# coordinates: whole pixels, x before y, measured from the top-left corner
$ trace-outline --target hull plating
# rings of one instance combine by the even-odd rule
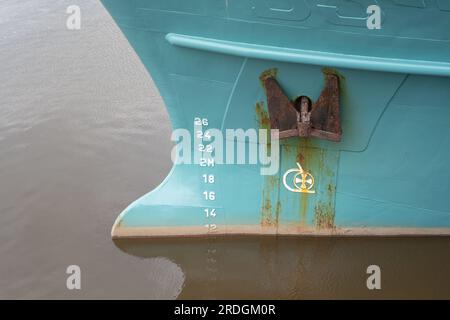
[[[340,95],[342,139],[339,143],[310,138],[291,138],[282,140],[280,147],[280,168],[275,175],[262,176],[259,164],[216,165],[210,168],[188,163],[176,165],[159,187],[129,205],[117,219],[112,232],[115,237],[244,234],[450,234],[450,41],[450,7],[446,1],[394,1],[376,1],[382,10],[382,29],[367,30],[365,8],[374,1],[303,0],[280,2],[280,8],[269,8],[266,1],[186,1],[102,0],[137,53],[156,83],[164,100],[174,128],[186,128],[194,135],[193,122],[195,118],[208,119],[208,128],[227,129],[267,129],[268,119],[267,99],[258,77],[268,70],[275,70],[277,80],[291,98],[302,94],[316,100],[323,88],[323,71],[331,70],[340,76]],[[298,163],[314,177],[314,193],[297,193],[286,188],[282,177]],[[214,183],[204,183],[204,174],[214,176]],[[214,192],[214,200],[204,197],[204,191]],[[248,147],[248,141],[237,142]]]

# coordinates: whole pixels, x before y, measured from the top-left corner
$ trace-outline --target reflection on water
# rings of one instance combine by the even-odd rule
[[[110,230],[115,218],[129,203],[158,185],[170,170],[170,124],[160,97],[144,68],[98,1],[76,0],[82,11],[82,26],[80,31],[67,31],[66,26],[66,7],[74,3],[70,0],[12,0],[0,5],[0,155],[0,298],[86,298],[134,298],[138,299],[173,298],[282,298],[376,297],[450,297],[450,238],[391,238],[387,239],[285,238],[262,237],[214,239],[140,240],[111,242]],[[370,264],[379,264],[382,271],[382,292],[370,292],[365,288],[366,268]],[[81,267],[81,291],[69,291],[66,287],[66,267],[75,263]]]
[[[134,256],[143,257],[163,256],[178,264],[184,272],[186,278],[183,290],[179,298],[186,299],[247,298],[274,299],[337,298],[450,298],[450,238],[366,238],[272,237],[242,237],[135,240],[120,240],[115,243],[120,249]],[[367,289],[366,282],[368,275],[365,270],[372,264],[380,265],[382,289],[371,291]]]

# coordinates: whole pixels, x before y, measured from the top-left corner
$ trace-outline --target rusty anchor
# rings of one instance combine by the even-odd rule
[[[284,93],[274,76],[270,75],[261,79],[266,91],[271,129],[279,129],[279,135],[280,139],[296,136],[305,137],[313,137],[338,142],[341,140],[342,133],[340,121],[340,108],[339,79],[337,75],[327,73],[325,77],[325,86],[316,102],[312,103],[308,97],[304,96],[298,97],[295,101],[291,101]]]

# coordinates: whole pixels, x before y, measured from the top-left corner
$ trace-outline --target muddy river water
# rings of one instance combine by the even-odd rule
[[[0,6],[0,298],[69,298],[134,298],[138,299],[169,298],[450,298],[450,238],[405,237],[401,238],[353,238],[239,237],[207,239],[137,240],[111,241],[110,229],[116,217],[126,205],[158,185],[170,171],[170,123],[159,94],[141,63],[99,2],[84,0],[76,1],[82,11],[81,30],[71,31],[66,28],[66,9],[73,1],[53,0],[12,0]],[[68,290],[66,286],[68,265],[79,265],[81,272],[81,290]],[[381,290],[368,290],[366,284],[369,265],[379,265],[381,272]]]

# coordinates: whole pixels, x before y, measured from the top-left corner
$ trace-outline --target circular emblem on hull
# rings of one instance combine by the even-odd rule
[[[301,163],[297,163],[297,168],[287,170],[283,176],[283,183],[286,189],[292,192],[307,193],[315,193],[314,186],[314,178],[312,174],[304,170],[300,164]],[[292,176],[292,180],[290,180],[292,184],[287,182],[287,180],[290,175]]]

